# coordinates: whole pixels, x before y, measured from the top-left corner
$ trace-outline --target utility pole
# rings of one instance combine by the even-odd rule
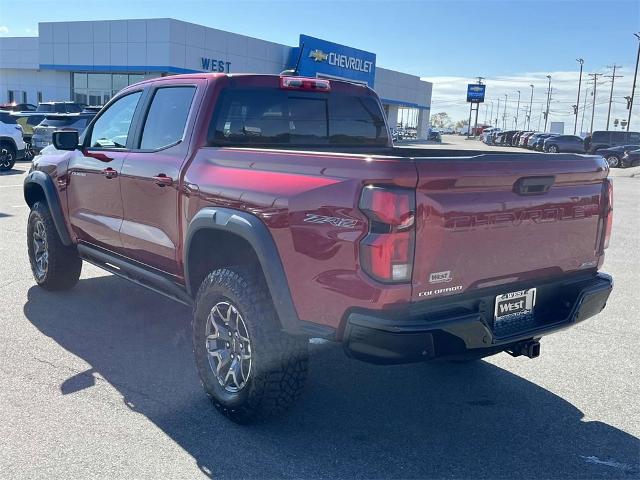
[[[545,106],[541,105],[541,113],[539,117],[539,121],[537,130],[539,133],[541,126],[541,121],[544,115],[544,107]]]
[[[521,91],[519,90],[517,91],[518,95],[517,108],[516,112],[515,121],[515,127],[516,131],[518,128],[518,124],[519,110]]]
[[[530,85],[531,89],[531,95],[530,102],[528,119],[527,130],[530,130],[530,125],[532,110],[532,104],[534,92],[534,85],[532,84]]]
[[[579,62],[580,66],[579,82],[578,89],[578,93],[576,105],[575,123],[574,126],[574,135],[576,135],[577,124],[578,112],[578,108],[580,104],[580,99],[581,83],[583,71],[583,67],[584,61],[582,58],[576,59],[576,61]]]
[[[631,117],[633,106],[635,92],[636,82],[638,71],[638,65],[640,61],[640,32],[636,33],[633,34],[639,41],[635,70],[633,83],[631,97],[629,103],[629,111],[627,123],[626,130],[629,131]]]
[[[507,112],[507,106],[508,96],[509,95],[505,94],[505,102],[503,112],[503,130],[506,130],[506,119],[507,115],[506,110]]]
[[[494,102],[495,101],[491,100],[491,111],[489,117],[489,121],[492,122],[493,120],[493,112]],[[485,123],[487,123],[486,117],[485,119]]]
[[[613,68],[612,75],[606,75],[605,78],[611,78],[611,86],[609,102],[608,109],[607,121],[606,130],[609,130],[610,119],[614,84],[616,78],[622,78],[622,75],[616,75],[616,69],[623,66],[614,64],[613,66],[607,66],[607,68]]]
[[[498,127],[498,122],[500,107],[500,98],[498,98],[497,101],[497,106],[495,122],[495,126]]]
[[[547,75],[548,81],[548,89],[547,102],[546,111],[544,117],[545,117],[544,132],[548,131],[547,130],[547,125],[549,113],[550,104],[551,92],[551,75]]]
[[[596,97],[597,91],[597,83],[598,77],[602,75],[603,74],[596,73],[592,73],[594,74],[587,74],[591,77],[593,77],[594,86],[593,93],[592,118],[591,116],[590,134],[594,133],[593,132],[593,126],[595,114]]]

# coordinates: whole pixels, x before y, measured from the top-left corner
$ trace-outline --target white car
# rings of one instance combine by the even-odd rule
[[[17,124],[9,124],[0,122],[0,171],[10,170],[14,165],[16,161],[25,157],[26,149],[26,145],[23,139],[23,134],[22,127]]]

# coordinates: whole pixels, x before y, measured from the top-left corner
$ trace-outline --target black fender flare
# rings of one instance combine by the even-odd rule
[[[55,226],[61,241],[65,246],[69,246],[73,243],[66,226],[64,218],[63,211],[57,191],[50,176],[43,172],[37,170],[29,173],[24,180],[23,192],[26,203],[32,208],[34,202],[30,201],[29,196],[29,186],[34,184],[39,186],[43,191]]]
[[[185,281],[187,293],[194,298],[198,285],[191,285],[189,270],[189,251],[194,235],[202,229],[219,230],[235,234],[247,241],[253,249],[259,261],[275,308],[284,331],[290,334],[323,337],[333,336],[334,332],[332,328],[300,320],[293,301],[282,262],[274,240],[266,225],[257,217],[248,213],[227,208],[211,207],[205,207],[196,213],[189,223],[186,233],[183,253],[184,257]]]

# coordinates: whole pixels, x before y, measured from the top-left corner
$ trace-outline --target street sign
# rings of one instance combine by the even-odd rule
[[[467,102],[476,103],[483,103],[485,95],[485,85],[481,84],[468,84],[467,95]]]

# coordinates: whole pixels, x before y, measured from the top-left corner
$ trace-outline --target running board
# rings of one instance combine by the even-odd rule
[[[82,259],[96,266],[116,275],[185,305],[192,306],[193,302],[192,298],[180,286],[164,276],[119,257],[110,254],[83,244],[78,244],[77,249],[79,254]]]

